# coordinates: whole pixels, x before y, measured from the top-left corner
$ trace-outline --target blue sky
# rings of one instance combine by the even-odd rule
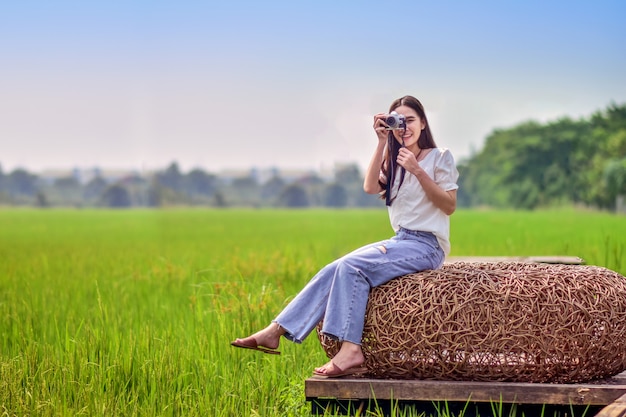
[[[321,169],[355,161],[364,170],[377,141],[371,127],[373,114],[387,109],[392,100],[407,93],[418,97],[425,105],[437,145],[449,148],[459,161],[480,149],[486,136],[496,128],[507,128],[526,120],[550,121],[564,116],[585,117],[614,103],[626,103],[626,1],[411,1],[380,2],[360,1],[171,1],[36,1],[0,2],[0,165],[5,173],[19,166],[34,171],[52,168],[92,167],[149,169],[162,168],[176,160],[184,171],[198,166],[213,172],[228,168],[271,167]]]

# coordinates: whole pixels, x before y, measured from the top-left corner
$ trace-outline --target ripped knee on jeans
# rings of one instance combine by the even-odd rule
[[[383,245],[381,245],[377,247],[383,254],[386,254],[387,252],[387,248]]]

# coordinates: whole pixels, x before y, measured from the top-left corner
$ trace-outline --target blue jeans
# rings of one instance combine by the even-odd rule
[[[338,259],[322,268],[273,321],[286,330],[285,338],[300,344],[323,318],[324,320],[322,332],[338,341],[348,341],[360,345],[364,324],[366,308],[370,289],[403,275],[441,267],[445,256],[434,235],[430,233],[412,231],[401,228],[392,238],[364,246]]]

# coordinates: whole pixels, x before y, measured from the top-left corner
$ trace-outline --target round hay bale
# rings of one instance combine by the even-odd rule
[[[626,370],[626,278],[606,268],[590,266],[523,263],[519,262],[473,263],[456,262],[444,265],[441,269],[402,276],[372,290],[368,302],[362,345],[369,377],[378,378],[571,383],[588,381],[614,375]],[[321,333],[321,322],[317,328],[319,340],[330,359],[338,352],[340,344]]]

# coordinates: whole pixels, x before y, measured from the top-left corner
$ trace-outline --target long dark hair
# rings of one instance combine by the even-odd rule
[[[379,179],[379,184],[385,191],[381,194],[381,198],[385,199],[387,207],[391,205],[395,198],[391,196],[391,190],[393,186],[398,169],[397,158],[400,149],[403,145],[398,142],[393,135],[393,131],[389,131],[386,152],[381,165],[381,170],[386,181],[385,183]],[[427,149],[436,147],[423,106],[417,98],[408,95],[393,101],[389,109],[389,113],[401,106],[406,106],[412,108],[417,114],[426,126],[421,131],[417,144],[420,149]],[[403,182],[405,174],[405,169],[400,166],[400,182],[398,191]]]

